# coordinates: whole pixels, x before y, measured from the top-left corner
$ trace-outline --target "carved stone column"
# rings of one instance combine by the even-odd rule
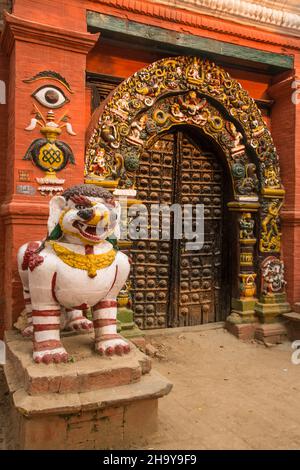
[[[235,268],[233,274],[233,290],[232,294],[231,313],[227,318],[227,322],[235,324],[246,323],[252,323],[256,321],[255,314],[255,305],[258,300],[256,296],[257,289],[256,285],[257,279],[257,274],[255,266],[255,250],[257,240],[254,233],[257,231],[255,219],[255,214],[260,206],[259,202],[231,202],[227,204],[231,213],[233,230],[232,239],[233,246],[236,246],[237,258],[235,261]]]

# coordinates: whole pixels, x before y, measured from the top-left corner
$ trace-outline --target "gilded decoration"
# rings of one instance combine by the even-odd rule
[[[236,80],[232,79],[226,71],[212,62],[194,57],[184,56],[160,60],[137,72],[119,85],[107,103],[91,136],[87,145],[85,175],[87,181],[115,181],[119,187],[132,187],[134,183],[134,174],[138,168],[140,151],[148,145],[154,135],[178,124],[188,124],[198,127],[215,139],[225,152],[230,164],[235,193],[242,198],[248,198],[256,194],[259,188],[278,188],[282,190],[278,168],[278,156],[270,134],[254,101]],[[257,177],[255,165],[248,159],[249,152],[258,158],[260,171]],[[226,119],[222,110],[226,111]]]
[[[283,203],[284,189],[281,184],[278,155],[270,133],[255,102],[236,80],[232,79],[224,69],[207,60],[185,56],[173,58],[162,59],[137,72],[119,85],[103,107],[97,125],[93,128],[87,143],[85,166],[85,181],[105,186],[109,185],[121,188],[135,188],[135,175],[139,168],[140,154],[154,145],[159,135],[165,135],[174,126],[187,125],[198,129],[221,150],[230,172],[234,199],[228,205],[231,210],[242,212],[238,222],[240,249],[240,291],[242,297],[254,297],[256,293],[256,284],[255,259],[254,246],[256,242],[254,231],[255,223],[250,213],[259,209],[258,219],[260,232],[258,238],[259,251],[263,253],[280,252],[281,238],[279,213]]]
[[[49,181],[53,184],[57,184],[56,172],[62,170],[69,162],[73,164],[75,163],[73,152],[69,146],[64,142],[58,139],[58,137],[61,133],[63,128],[66,127],[68,133],[75,135],[70,124],[65,119],[66,115],[64,114],[56,123],[54,111],[49,110],[46,117],[46,119],[36,105],[36,114],[34,118],[31,119],[30,125],[26,127],[26,130],[31,131],[37,126],[40,126],[40,131],[43,137],[35,140],[31,143],[24,156],[24,160],[31,160],[37,167],[46,172],[46,178],[41,179],[42,183],[47,184]]]
[[[251,298],[255,297],[256,293],[256,284],[255,280],[257,275],[255,274],[257,273],[242,273],[244,274],[240,274],[240,284],[241,298]]]
[[[280,220],[279,213],[284,201],[278,198],[263,201],[262,210],[262,217],[260,239],[260,252],[280,252],[281,242]]]

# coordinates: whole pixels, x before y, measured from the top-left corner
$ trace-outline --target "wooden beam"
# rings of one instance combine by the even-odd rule
[[[200,56],[204,56],[217,62],[226,63],[230,66],[239,66],[244,68],[253,69],[266,73],[275,74],[294,68],[294,57],[290,55],[281,54],[263,51],[255,48],[237,45],[195,35],[183,33],[154,26],[147,25],[121,18],[92,11],[87,11],[87,23],[89,30],[96,31],[100,31],[104,37],[108,37],[147,47],[151,47],[162,52],[173,54],[184,54]]]

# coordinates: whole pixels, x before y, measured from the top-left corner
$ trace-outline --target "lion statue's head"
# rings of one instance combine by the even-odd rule
[[[80,244],[97,244],[109,237],[118,236],[120,211],[120,206],[109,191],[96,185],[82,184],[67,189],[59,196],[53,197],[50,202],[50,210],[48,222],[48,239],[58,239],[62,237],[67,238],[70,242]]]

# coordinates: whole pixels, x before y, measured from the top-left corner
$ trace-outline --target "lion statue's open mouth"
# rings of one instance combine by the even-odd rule
[[[98,224],[99,225],[92,225],[86,224],[78,220],[73,221],[73,225],[78,231],[82,237],[92,242],[95,242],[100,241],[104,238],[105,234],[106,234],[110,233],[113,229],[115,224],[108,224],[108,223],[102,226]]]

